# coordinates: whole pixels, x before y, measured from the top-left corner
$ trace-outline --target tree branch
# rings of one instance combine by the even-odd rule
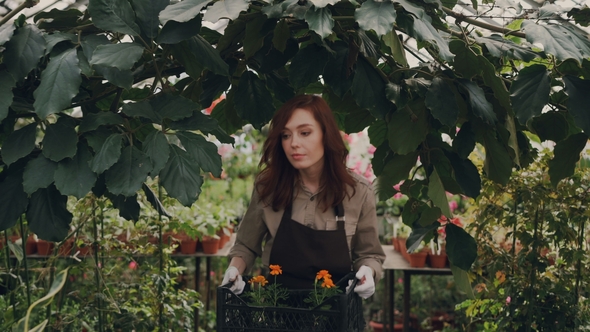
[[[446,14],[455,18],[459,21],[463,21],[476,26],[492,31],[501,33],[505,35],[510,35],[523,38],[527,38],[525,34],[521,32],[486,23],[467,17],[464,15],[453,11],[445,7],[441,7]]]
[[[21,11],[25,9],[25,8],[29,8],[35,6],[38,2],[39,1],[31,0],[25,0],[24,2],[20,4],[17,8],[14,9],[5,16],[0,20],[0,26],[4,24]]]

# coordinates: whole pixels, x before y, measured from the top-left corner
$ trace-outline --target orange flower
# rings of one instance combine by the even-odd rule
[[[255,284],[257,283],[261,285],[259,286],[264,286],[269,283],[268,282],[264,276],[257,276],[250,279],[249,283],[251,284]]]
[[[496,279],[499,281],[499,284],[503,283],[506,279],[506,278],[505,274],[501,271],[497,271],[495,275],[496,275]]]
[[[270,270],[271,268],[270,274],[275,276],[281,274],[282,274],[281,266],[279,265],[269,265]]]
[[[321,287],[326,288],[330,288],[335,287],[335,285],[332,279],[328,278],[324,278],[324,280],[321,286]]]
[[[317,280],[324,279],[329,278],[327,279],[331,278],[331,276],[327,270],[321,270],[317,273],[316,278]]]

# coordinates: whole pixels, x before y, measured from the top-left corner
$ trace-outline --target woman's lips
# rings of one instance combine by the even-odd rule
[[[292,157],[294,160],[299,160],[303,159],[304,155],[302,154],[293,154]]]

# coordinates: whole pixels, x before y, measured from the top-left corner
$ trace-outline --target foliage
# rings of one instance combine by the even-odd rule
[[[479,258],[476,262],[474,280],[476,297],[465,301],[457,307],[471,323],[466,326],[468,331],[492,330],[490,325],[499,330],[527,331],[531,328],[539,331],[574,330],[590,325],[590,313],[587,305],[589,294],[588,284],[589,267],[587,255],[588,239],[587,206],[589,199],[590,178],[586,170],[578,168],[569,180],[560,182],[556,188],[551,186],[550,167],[552,153],[546,149],[540,158],[527,169],[515,172],[506,186],[500,186],[490,181],[484,181],[482,195],[477,199],[476,222],[470,224],[479,241]]]

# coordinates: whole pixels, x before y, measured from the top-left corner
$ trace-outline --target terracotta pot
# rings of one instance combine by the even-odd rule
[[[42,255],[47,256],[51,255],[54,247],[54,243],[46,240],[39,239],[37,242],[37,251],[39,255]]]
[[[406,260],[409,261],[409,256],[408,256],[406,244],[407,238],[398,238],[399,247],[399,251]]]
[[[427,255],[428,257],[428,252],[422,251],[421,252],[417,252],[409,254],[409,262],[411,267],[417,268],[421,268],[425,266]]]
[[[208,254],[216,254],[219,249],[219,243],[220,239],[215,237],[206,236],[205,235],[201,241],[200,241],[203,247],[203,253]]]
[[[441,254],[439,255],[429,253],[428,256],[429,261],[432,268],[445,268],[447,264],[447,255],[445,252],[441,252]]]
[[[166,231],[168,232],[163,233],[162,237],[163,243],[166,245],[170,245],[172,248],[175,244],[176,245],[176,249],[175,247],[173,253],[181,251],[180,250],[181,238],[180,234],[174,233],[170,231]]]
[[[389,325],[385,325],[385,324],[373,321],[369,321],[369,325],[373,330],[375,332],[389,331]],[[402,332],[403,330],[403,324],[399,324],[397,323],[395,324],[394,325],[394,332]]]
[[[399,252],[400,251],[399,238],[395,237],[393,239],[392,237],[392,242],[394,249],[394,250]]]
[[[217,234],[219,237],[219,241],[220,239],[218,246],[219,249],[222,249],[225,245],[230,239],[230,235],[226,234],[223,229],[222,229],[218,231]]]
[[[73,253],[72,252],[74,242],[73,238],[70,238],[64,242],[60,247],[58,251],[58,255],[63,256],[68,256]]]
[[[198,239],[191,239],[191,238],[187,236],[183,238],[182,239],[180,243],[180,252],[183,254],[194,254],[196,251],[197,247]]]
[[[35,236],[31,234],[31,235],[28,236],[25,247],[26,253],[27,255],[31,255],[37,252],[37,241],[35,240]]]

